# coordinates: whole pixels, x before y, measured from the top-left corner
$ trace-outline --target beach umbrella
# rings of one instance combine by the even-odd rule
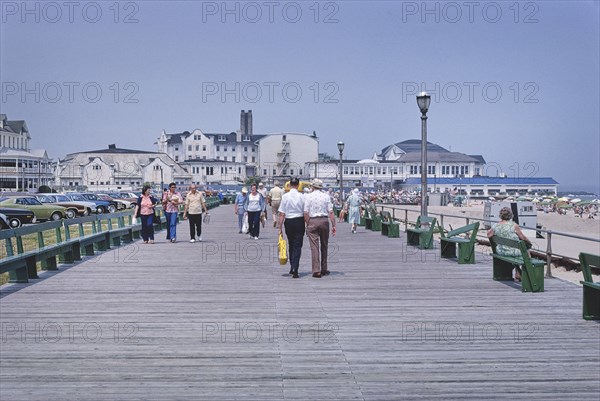
[[[567,202],[571,199],[568,197],[563,197],[556,199],[561,202]]]
[[[582,201],[580,198],[574,198],[576,199],[572,199],[570,202],[574,204],[576,204]]]
[[[569,209],[573,208],[573,205],[569,204],[565,202],[561,202],[556,205],[556,208],[561,209]]]
[[[582,200],[578,202],[576,202],[576,206],[584,206],[590,204],[594,203],[593,202],[592,200]]]

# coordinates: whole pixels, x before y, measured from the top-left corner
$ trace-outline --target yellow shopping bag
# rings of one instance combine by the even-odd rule
[[[287,244],[282,235],[280,233],[278,242],[279,258],[280,265],[286,265],[288,260],[287,253]]]

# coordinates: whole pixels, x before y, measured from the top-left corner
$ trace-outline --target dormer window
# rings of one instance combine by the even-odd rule
[[[248,135],[243,135],[242,137],[242,141],[244,141],[249,142],[250,140],[250,136]]]
[[[218,141],[226,141],[226,136],[224,135],[219,135],[218,137]]]

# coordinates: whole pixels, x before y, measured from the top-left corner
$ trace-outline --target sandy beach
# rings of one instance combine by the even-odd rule
[[[600,254],[600,243],[567,237],[559,234],[569,234],[600,239],[600,219],[591,219],[575,217],[573,212],[563,215],[552,213],[537,212],[537,222],[542,228],[553,232],[551,242],[553,254],[570,258],[577,259],[580,252],[586,252],[596,254]],[[461,227],[466,224],[465,218],[474,218],[483,219],[484,202],[474,202],[466,206],[461,207],[449,206],[432,206],[428,208],[429,214],[440,219],[440,215],[443,215],[444,228],[448,229]],[[554,277],[579,284],[583,277],[581,272],[569,271],[562,267],[552,265],[552,273]],[[534,230],[524,230],[524,234],[531,240],[535,249],[545,253],[547,247],[547,235],[543,233],[544,239],[536,238]],[[394,207],[410,210],[408,217],[409,221],[415,221],[420,211],[420,206],[400,205]],[[404,219],[404,212],[396,211],[396,218]],[[486,230],[480,227],[479,236],[485,238]],[[595,276],[593,281],[598,281],[599,276]],[[380,206],[391,207],[384,204]]]

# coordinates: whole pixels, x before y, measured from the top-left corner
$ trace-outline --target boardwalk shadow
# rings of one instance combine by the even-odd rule
[[[497,280],[496,282],[500,283],[508,287],[510,287],[516,289],[521,290],[521,284],[512,280]]]

